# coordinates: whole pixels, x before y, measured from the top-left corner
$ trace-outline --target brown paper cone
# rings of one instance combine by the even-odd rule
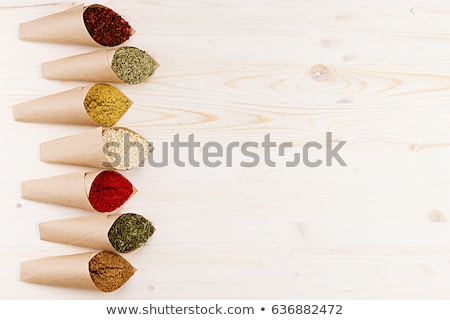
[[[90,211],[96,211],[92,206],[89,200],[89,193],[95,177],[103,171],[93,172],[86,172],[77,172],[40,179],[26,181],[22,182],[22,198],[24,199],[46,203],[77,208]],[[127,201],[138,191],[133,184],[133,191]]]
[[[19,30],[19,37],[21,40],[59,43],[76,44],[95,46],[102,46],[93,40],[85,26],[83,18],[84,6],[85,5],[81,4],[67,10],[43,17],[27,22],[21,24]]]
[[[88,199],[88,194],[86,190],[90,190],[90,188],[85,190],[85,180],[86,172],[76,172],[42,179],[26,181],[22,182],[22,198],[29,200],[42,202],[77,208],[91,211],[95,211]]]
[[[80,87],[69,90],[18,104],[13,106],[13,113],[15,121],[46,123],[75,124],[83,125],[98,126],[98,125],[87,113],[84,106],[84,100],[92,85],[90,86]]]
[[[85,187],[86,195],[89,196],[89,194],[92,184],[96,177],[101,171],[97,172],[92,172],[86,173],[85,177],[84,178],[84,183]],[[134,189],[134,186],[133,187]]]
[[[87,252],[86,253],[70,255],[49,257],[23,262],[21,266],[21,273],[20,277],[21,281],[38,284],[76,288],[98,290],[91,279],[89,271],[89,261],[97,253]]]
[[[110,168],[109,164],[106,157],[103,152],[102,128],[101,127],[79,134],[45,142],[40,145],[40,155],[41,161],[49,163],[55,163],[100,168]]]
[[[83,166],[96,168],[109,169],[113,168],[111,164],[103,152],[103,129],[101,127],[79,134],[61,138],[41,143],[40,148],[40,157],[42,162],[74,165]],[[132,130],[125,127],[116,126],[107,129],[120,129],[120,128],[139,135],[139,134]]]
[[[39,224],[39,231],[41,240],[78,246],[87,248],[111,251],[117,251],[111,244],[108,238],[108,232],[114,222],[121,214],[97,214],[83,217],[56,220],[42,223]]]
[[[111,67],[112,59],[116,49],[101,49],[83,54],[67,57],[60,59],[43,63],[42,68],[42,74],[45,79],[56,80],[83,81],[101,82],[124,83],[114,72]]]

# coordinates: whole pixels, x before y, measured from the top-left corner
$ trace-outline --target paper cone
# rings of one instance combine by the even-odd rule
[[[86,111],[84,103],[86,96],[90,90],[95,84],[92,85],[79,87],[66,91],[46,96],[32,100],[17,104],[13,106],[13,113],[15,121],[45,123],[70,124],[97,126],[100,124],[93,120]],[[127,97],[131,107],[133,101]]]
[[[87,253],[50,257],[23,262],[21,266],[21,271],[20,280],[26,282],[47,285],[96,290],[98,289],[93,282],[90,276],[89,269],[89,260],[97,254],[92,252],[87,252]]]
[[[77,208],[85,210],[97,212],[92,206],[89,200],[89,193],[93,182],[96,176],[103,171],[93,172],[86,172],[82,171],[46,178],[26,181],[22,182],[22,198],[29,200]],[[133,186],[133,192],[127,200],[131,198],[138,190]]]
[[[97,42],[93,40],[85,26],[83,17],[84,5],[80,4],[67,10],[43,17],[27,22],[21,24],[19,30],[19,38],[22,40],[73,44],[77,44],[95,46],[101,46]]]
[[[15,121],[46,123],[75,124],[83,125],[98,126],[98,124],[88,115],[84,106],[84,100],[92,85],[90,86],[80,87],[69,90],[18,104],[13,106],[13,113]]]
[[[81,4],[60,12],[46,16],[27,22],[21,24],[19,28],[19,39],[27,41],[45,42],[71,44],[77,44],[95,46],[103,46],[94,40],[89,33],[85,25],[83,14],[86,7],[82,4]],[[95,4],[87,7],[95,6],[100,7],[105,7],[97,4]],[[131,28],[131,35],[135,34],[135,30]]]
[[[111,244],[108,238],[108,232],[114,222],[122,214],[96,214],[83,217],[56,220],[42,223],[39,224],[39,231],[41,240],[78,246],[87,248],[111,251],[117,251]]]
[[[95,285],[89,270],[89,264],[91,259],[99,253],[91,252],[85,253],[50,257],[22,262],[21,269],[20,280],[26,282],[38,284],[64,287],[85,289],[94,290],[105,292],[110,292],[115,290],[122,286],[128,279],[124,282],[115,284],[117,287],[107,291],[102,290]],[[133,273],[137,270],[132,265],[127,262]],[[109,264],[109,268],[114,267]]]
[[[101,127],[79,134],[45,142],[40,145],[40,155],[41,161],[49,163],[55,163],[100,168],[110,168],[109,164],[106,157],[103,152],[102,128]]]
[[[42,202],[77,208],[91,211],[95,211],[88,199],[88,195],[85,188],[85,180],[86,172],[75,172],[72,173],[41,179],[26,181],[22,182],[22,198],[29,200]]]
[[[45,142],[40,145],[40,158],[42,162],[74,165],[106,169],[107,168],[112,168],[112,166],[103,152],[103,129],[101,127],[79,134]],[[124,127],[111,127],[110,129],[121,129],[140,135],[134,131]]]
[[[124,83],[114,72],[111,67],[113,57],[116,49],[101,49],[83,54],[67,57],[60,59],[43,63],[42,68],[42,74],[45,79],[56,80],[83,81],[101,82]]]

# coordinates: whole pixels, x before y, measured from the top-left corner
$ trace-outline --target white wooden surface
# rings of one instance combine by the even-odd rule
[[[83,84],[43,80],[39,69],[42,62],[91,50],[87,47],[24,42],[17,39],[19,23],[71,7],[72,1],[1,0],[0,109],[1,152],[0,275],[0,299],[227,299],[450,299],[450,229],[447,221],[450,210],[450,3],[442,0],[375,1],[215,0],[145,0],[101,2],[121,13],[138,31],[128,43],[147,50],[161,65],[148,84],[119,87],[136,102],[119,124],[135,129],[156,144],[170,140],[178,132],[184,137],[193,132],[200,142],[261,141],[267,132],[278,142],[291,141],[299,148],[309,140],[323,141],[326,131],[332,131],[335,139],[348,141],[342,154],[349,167],[292,168],[260,166],[248,169],[237,166],[213,168],[144,167],[126,174],[140,191],[120,212],[139,212],[153,221],[158,231],[143,249],[125,256],[139,270],[125,286],[111,294],[27,284],[19,281],[20,262],[46,256],[82,252],[87,249],[39,241],[37,225],[41,221],[87,214],[83,211],[21,200],[20,181],[74,171],[78,168],[40,163],[38,148],[40,142],[84,131],[86,127],[18,123],[13,120],[11,106],[16,103]]]

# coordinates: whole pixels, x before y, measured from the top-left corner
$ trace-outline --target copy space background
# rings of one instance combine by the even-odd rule
[[[145,247],[125,257],[139,270],[123,288],[111,294],[27,284],[19,281],[20,261],[48,256],[83,252],[87,249],[39,241],[38,222],[90,214],[79,210],[21,200],[20,181],[76,171],[80,168],[42,163],[39,159],[40,142],[82,132],[88,127],[19,123],[13,120],[11,106],[16,103],[65,90],[88,83],[42,80],[40,67],[42,62],[93,50],[89,47],[23,42],[17,39],[19,23],[69,8],[71,1],[1,0],[0,109],[1,152],[0,205],[0,298],[7,299],[406,299],[435,299],[450,298],[450,143],[450,4],[446,1],[368,1],[182,0],[101,1],[118,12],[138,31],[127,44],[145,49],[162,65],[146,84],[117,86],[136,103],[118,124],[136,130],[157,146],[179,132],[183,139],[193,132],[199,142],[261,141],[268,132],[276,142],[291,141],[298,150],[308,141],[323,141],[328,130],[336,141],[348,141],[341,153],[349,167],[286,168],[280,159],[275,169],[262,164],[255,168],[227,167],[209,168],[147,167],[124,173],[140,191],[118,212],[137,212],[151,219],[158,230]]]

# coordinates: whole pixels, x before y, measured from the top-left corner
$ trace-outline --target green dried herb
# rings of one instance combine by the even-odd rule
[[[120,216],[115,220],[108,233],[108,238],[111,244],[118,252],[125,253],[133,251],[144,245],[153,233],[154,233],[155,229],[151,222],[144,217],[140,215],[132,213],[128,213]]]
[[[149,54],[135,47],[122,47],[116,50],[113,57],[111,67],[115,74],[123,81],[130,84],[137,84],[142,82],[149,78],[157,68],[159,65]]]

